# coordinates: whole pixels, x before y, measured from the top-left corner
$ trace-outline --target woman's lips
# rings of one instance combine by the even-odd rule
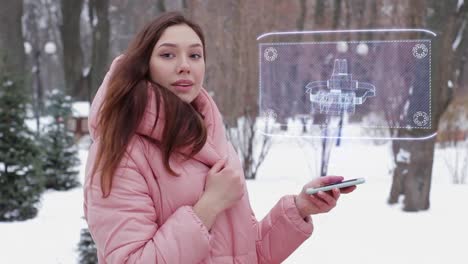
[[[177,91],[186,92],[191,90],[193,86],[194,85],[172,85]]]

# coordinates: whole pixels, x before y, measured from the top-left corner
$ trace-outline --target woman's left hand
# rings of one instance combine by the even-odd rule
[[[302,218],[304,218],[309,215],[314,214],[324,213],[328,212],[335,207],[341,193],[349,193],[355,190],[357,186],[353,186],[340,189],[336,188],[326,192],[321,191],[315,194],[311,195],[305,193],[306,188],[320,187],[325,185],[339,182],[343,180],[344,178],[340,176],[323,176],[315,179],[306,184],[303,188],[300,194],[295,197],[295,202],[300,214]]]

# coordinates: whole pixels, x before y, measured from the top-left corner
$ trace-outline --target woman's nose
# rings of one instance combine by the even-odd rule
[[[178,65],[177,70],[178,73],[190,73],[190,66],[187,60],[187,59],[182,58]]]

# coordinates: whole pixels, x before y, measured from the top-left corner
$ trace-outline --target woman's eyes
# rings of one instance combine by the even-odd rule
[[[169,53],[164,53],[160,55],[161,57],[166,58],[172,58],[175,56],[173,54]]]
[[[199,54],[192,54],[191,57],[197,59],[199,59],[203,57]]]
[[[170,53],[162,53],[161,55],[160,53],[160,57],[169,59],[170,58],[174,58],[175,56],[174,54]],[[196,53],[190,55],[190,58],[197,59],[199,59],[203,57],[200,54]]]

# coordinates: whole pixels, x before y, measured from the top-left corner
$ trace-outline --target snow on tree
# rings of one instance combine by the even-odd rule
[[[14,221],[30,219],[36,217],[38,210],[37,206],[44,188],[44,180],[40,170],[39,147],[35,144],[34,135],[25,124],[27,101],[26,93],[22,81],[16,80],[9,76],[0,66],[0,221]]]
[[[74,138],[73,133],[68,130],[67,125],[67,121],[70,117],[72,113],[72,101],[70,96],[66,96],[63,92],[54,89],[49,95],[46,105],[46,113],[52,117],[54,121],[45,127],[41,142],[43,153],[43,171],[46,182],[46,188],[58,190],[67,190],[79,186],[79,182],[77,176],[79,172],[79,168],[78,149],[74,142]]]

